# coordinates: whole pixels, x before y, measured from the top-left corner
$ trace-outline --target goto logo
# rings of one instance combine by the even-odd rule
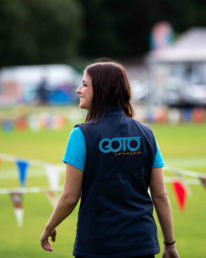
[[[126,151],[126,146],[130,151],[134,151],[134,152],[138,150],[139,149],[141,144],[140,139],[142,137],[119,137],[117,138],[111,138],[113,139],[106,138],[102,139],[99,144],[99,148],[103,153],[116,152],[121,150],[123,146],[123,151]],[[130,143],[133,139],[134,140],[137,142],[137,146],[135,148],[131,148]],[[112,143],[115,142],[116,140],[119,144],[119,147],[117,149],[113,149],[112,147]],[[104,142],[108,142],[108,144],[103,148],[102,146]]]

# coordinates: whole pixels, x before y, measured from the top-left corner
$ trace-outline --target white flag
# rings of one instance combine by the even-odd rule
[[[52,191],[47,191],[49,192],[45,192],[45,194],[47,197],[49,201],[53,208],[55,207],[58,201],[59,197],[57,193],[58,192]]]
[[[38,117],[37,117],[33,115],[31,117],[30,115],[28,122],[29,122],[29,126],[32,132],[36,132],[35,133],[39,131],[40,129],[40,124],[38,120]]]
[[[23,220],[24,210],[21,208],[16,208],[18,209],[14,209],[15,214],[17,221],[18,226],[21,227],[23,226]]]
[[[49,183],[50,186],[52,190],[57,190],[57,189],[59,185],[60,177],[60,173],[58,169],[59,168],[54,167],[56,166],[50,165],[46,165],[45,168],[46,173]]]

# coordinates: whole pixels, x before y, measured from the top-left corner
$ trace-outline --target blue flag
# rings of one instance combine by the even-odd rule
[[[28,163],[25,161],[21,160],[17,160],[16,162],[17,168],[18,166],[19,176],[19,180],[20,186],[25,186],[26,178],[26,174],[28,166]]]
[[[12,121],[7,119],[8,120],[4,120],[2,124],[2,128],[4,132],[11,132],[13,129],[13,122]]]
[[[184,108],[182,112],[182,120],[185,122],[191,122],[192,118],[192,113],[191,109],[187,108]]]

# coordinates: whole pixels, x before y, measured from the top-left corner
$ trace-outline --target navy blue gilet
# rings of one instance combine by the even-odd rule
[[[143,124],[127,116],[121,107],[115,106],[106,107],[106,112],[102,121],[95,126],[91,125],[97,120],[88,123],[77,124],[81,129],[85,138],[87,154],[82,187],[81,200],[78,217],[76,237],[74,246],[73,255],[88,258],[117,258],[159,253],[160,249],[157,237],[157,228],[153,216],[153,204],[149,195],[148,190],[151,174],[153,162],[157,151],[155,138],[149,126]]]

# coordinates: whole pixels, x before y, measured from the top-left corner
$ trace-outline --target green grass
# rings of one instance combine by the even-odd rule
[[[53,210],[44,193],[28,193],[24,195],[24,224],[23,228],[18,228],[10,199],[8,195],[0,195],[0,226],[1,230],[0,239],[0,257],[5,258],[40,258],[53,257],[57,258],[72,257],[79,203],[71,215],[57,228],[58,234],[56,243],[52,243],[54,250],[52,253],[43,251],[40,246],[40,236]],[[162,153],[164,159],[167,165],[176,166],[199,172],[206,173],[206,125],[184,124],[176,126],[151,124]],[[175,199],[170,184],[166,184],[172,208],[173,215],[175,236],[177,243],[177,247],[180,257],[195,258],[193,257],[201,258],[205,257],[206,222],[205,218],[206,210],[206,192],[201,185],[191,185],[192,197],[188,197],[186,208],[184,213],[180,213]],[[43,130],[37,134],[31,132],[29,129],[25,132],[19,132],[15,131],[10,134],[6,134],[0,131],[0,152],[15,155],[22,157],[42,160],[54,163],[61,163],[64,153],[69,135],[73,125],[68,123],[64,130],[56,131]],[[0,188],[19,186],[16,167],[13,163],[2,161],[0,169]],[[47,179],[44,170],[40,168],[31,167],[28,171],[28,177],[26,186],[44,186],[48,185]],[[159,240],[162,252],[163,245],[162,244],[163,238],[155,213],[155,218],[157,222]],[[61,186],[64,181],[64,173],[61,174]],[[165,172],[165,175],[173,175],[169,172]],[[161,252],[156,257],[161,258]]]

